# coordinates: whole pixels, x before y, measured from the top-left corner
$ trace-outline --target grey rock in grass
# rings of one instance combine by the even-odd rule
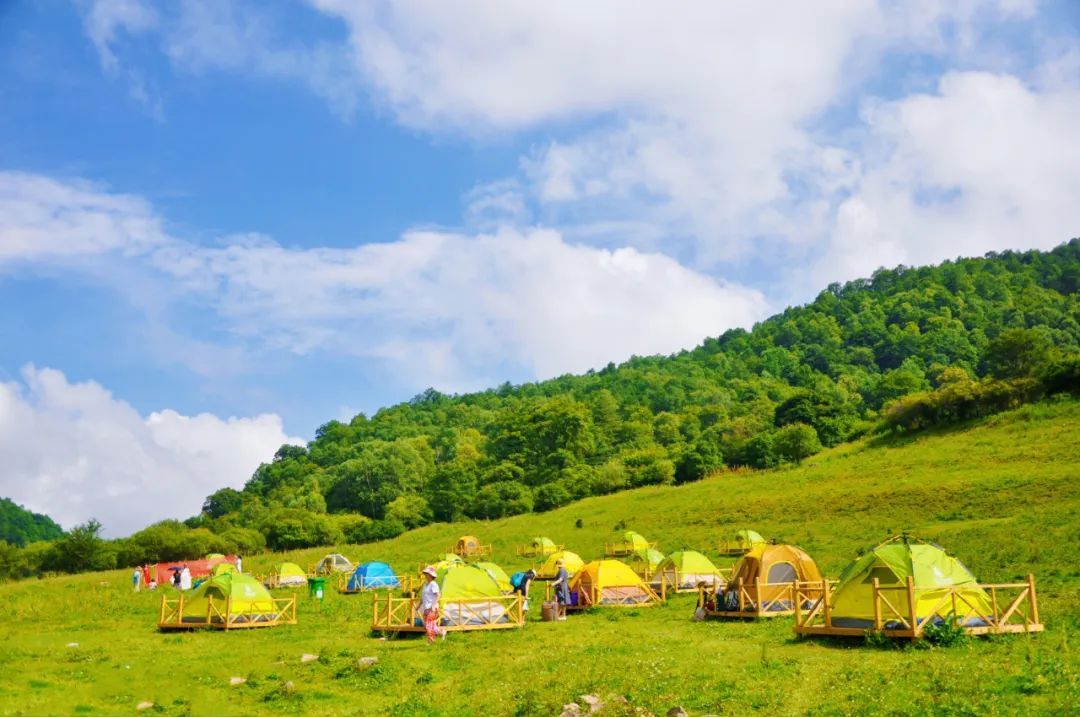
[[[290,680],[285,682],[282,686],[281,690],[283,694],[288,695],[292,695],[295,691],[295,687],[294,683]]]
[[[70,642],[65,645],[69,648],[77,648],[79,647],[79,643],[77,642]]]
[[[137,711],[141,711],[152,708],[154,707],[154,703],[149,701],[143,701],[138,703],[136,707]]]
[[[604,707],[604,702],[597,695],[583,695],[579,697],[580,702],[588,707],[588,712],[592,713],[600,711]]]
[[[229,682],[230,686],[236,686],[244,684],[247,680],[244,678],[235,676],[230,678]]]
[[[318,660],[319,657],[320,656],[308,653],[306,653],[301,656],[300,661],[301,663],[305,663],[314,661]]]
[[[372,656],[368,656],[366,657],[362,657],[357,660],[357,669],[365,669],[372,666],[378,662],[378,657]]]
[[[560,717],[582,717],[587,713],[581,706],[576,703],[570,703],[563,706]]]
[[[689,717],[688,713],[680,706],[675,706],[668,710],[665,717]]]

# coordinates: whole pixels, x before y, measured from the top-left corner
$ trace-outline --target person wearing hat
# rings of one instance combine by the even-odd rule
[[[556,599],[561,607],[558,620],[565,620],[565,606],[570,603],[569,574],[565,567],[564,561],[560,559],[556,561],[557,574],[552,584],[555,593]]]
[[[445,631],[440,629],[439,622],[440,618],[439,607],[440,590],[436,581],[437,573],[435,568],[429,565],[420,572],[426,582],[421,591],[421,600],[420,609],[423,620],[428,643],[432,644],[440,633],[445,639]]]

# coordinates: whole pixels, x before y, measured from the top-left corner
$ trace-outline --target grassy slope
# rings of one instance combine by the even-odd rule
[[[1080,704],[1080,667],[1070,643],[1080,626],[1080,402],[1029,406],[960,431],[845,446],[819,455],[801,467],[770,472],[721,475],[686,487],[645,489],[587,500],[558,511],[486,523],[430,526],[385,543],[338,548],[352,559],[387,559],[402,572],[450,545],[457,535],[470,531],[495,544],[496,559],[511,570],[523,564],[513,558],[515,545],[534,534],[546,534],[586,557],[597,556],[621,519],[670,551],[685,546],[709,551],[725,528],[747,526],[804,546],[833,577],[859,548],[902,528],[941,541],[984,581],[1008,580],[1035,571],[1048,634],[972,641],[946,649],[880,649],[853,642],[795,641],[785,618],[766,623],[691,623],[692,596],[680,596],[664,607],[629,612],[599,611],[556,624],[531,622],[525,630],[454,635],[431,650],[419,639],[380,641],[369,636],[370,599],[332,594],[322,606],[301,599],[299,626],[248,633],[158,634],[154,629],[158,595],[130,595],[126,571],[0,585],[0,713],[133,714],[135,703],[150,699],[166,714],[415,714],[549,714],[583,693],[619,694],[659,714],[680,703],[694,714],[765,708],[774,714],[883,713],[969,714],[1062,713]],[[360,674],[350,667],[357,656],[378,655],[379,665]],[[261,571],[280,556],[265,555],[244,561],[249,570]],[[307,566],[326,550],[307,550],[287,555]],[[230,676],[248,677],[247,685],[229,688]],[[318,662],[298,663],[305,651],[321,655]],[[296,692],[281,697],[280,686],[289,679]]]

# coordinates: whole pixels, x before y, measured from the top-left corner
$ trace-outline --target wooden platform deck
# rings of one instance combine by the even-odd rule
[[[838,625],[833,621],[831,588],[827,588],[825,597],[810,610],[795,610],[795,634],[811,636],[844,636],[861,637],[870,632],[894,638],[917,640],[923,638],[929,626],[951,622],[958,623],[966,634],[975,635],[1043,632],[1044,626],[1040,621],[1034,576],[1030,574],[1024,583],[983,584],[979,586],[990,595],[991,608],[989,612],[972,603],[964,594],[965,588],[917,587],[910,575],[901,586],[882,586],[876,577],[872,583],[873,619],[866,627]],[[921,618],[916,612],[919,594],[930,592],[942,594],[931,609],[923,611]]]

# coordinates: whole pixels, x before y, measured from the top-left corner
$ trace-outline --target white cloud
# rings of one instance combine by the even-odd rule
[[[25,264],[64,265],[62,252],[98,253],[99,259],[123,255],[124,272],[137,274],[139,282],[123,281],[128,291],[155,291],[156,301],[200,302],[218,317],[220,327],[251,344],[303,354],[316,351],[380,359],[411,381],[452,389],[472,388],[502,381],[512,368],[540,378],[593,368],[637,354],[665,353],[687,348],[732,326],[749,326],[769,309],[760,292],[702,275],[663,255],[626,248],[604,249],[569,243],[555,230],[506,228],[480,235],[416,230],[393,242],[362,245],[351,249],[322,248],[290,249],[259,235],[225,237],[218,246],[199,245],[162,233],[157,215],[141,200],[30,175],[0,175],[16,211],[0,214],[0,236],[18,240],[0,243],[0,256]],[[27,236],[44,237],[48,244],[22,240]],[[79,272],[83,265],[68,261],[69,268]]]
[[[351,49],[344,43],[323,41],[308,43],[298,41],[264,5],[237,0],[189,0],[176,4],[156,4],[141,0],[85,0],[82,4],[85,31],[97,49],[103,67],[109,71],[121,70],[121,63],[114,50],[118,29],[124,29],[130,34],[156,34],[176,73],[199,74],[213,70],[249,74],[306,85],[312,93],[328,102],[343,118],[353,114],[361,96],[362,86],[360,75],[354,68]],[[160,120],[163,114],[161,101],[150,93],[142,74],[135,68],[125,67],[132,96]]]
[[[165,36],[165,49],[175,69],[180,72],[197,73],[213,70],[250,73],[306,84],[313,93],[325,100],[341,115],[348,116],[354,111],[361,95],[361,81],[353,67],[349,48],[341,43],[322,42],[308,43],[299,42],[275,26],[273,19],[255,8],[234,0],[188,0],[182,4],[174,27]]]
[[[436,2],[354,3],[347,0],[309,0],[313,6],[348,23],[358,65],[377,94],[403,123],[440,133],[454,131],[475,135],[589,118],[591,129],[582,134],[567,126],[525,163],[533,199],[546,210],[541,216],[578,234],[574,225],[584,223],[593,228],[616,220],[654,224],[669,247],[691,245],[696,266],[709,267],[746,258],[762,239],[799,236],[804,225],[803,188],[798,179],[820,172],[821,141],[808,128],[821,112],[848,97],[893,52],[953,53],[959,34],[977,39],[973,26],[989,17],[1023,15],[1030,4],[1008,0],[961,0],[902,3],[838,0],[834,2],[698,3],[672,8],[656,4],[619,2],[506,4],[483,1],[448,4]]]
[[[142,199],[128,195],[107,193],[87,182],[66,182],[39,175],[11,172],[0,172],[0,267],[5,261],[71,257],[117,251],[126,253],[141,252],[165,240],[160,223]]]
[[[97,49],[102,65],[109,70],[115,70],[119,64],[112,48],[120,29],[132,34],[142,33],[156,26],[158,22],[157,13],[151,5],[140,0],[82,0],[85,32]]]
[[[319,349],[381,358],[414,380],[452,389],[473,388],[500,381],[499,371],[509,365],[525,368],[532,376],[544,377],[596,367],[637,354],[667,353],[693,345],[732,326],[747,326],[764,315],[768,307],[759,292],[719,282],[685,268],[666,256],[624,248],[613,251],[569,244],[554,230],[504,231],[476,236],[434,232],[411,232],[398,241],[348,249],[289,250],[269,241],[234,243],[222,249],[202,249],[191,256],[200,260],[174,275],[183,282],[215,278],[218,307],[234,328],[277,346],[302,353]],[[165,260],[163,269],[177,265]]]
[[[880,158],[869,158],[854,194],[838,205],[835,231],[815,276],[848,279],[867,274],[881,265],[933,263],[958,256],[978,255],[995,249],[1048,248],[1080,234],[1080,149],[1075,131],[1080,124],[1080,85],[1066,86],[1038,93],[1013,76],[965,72],[945,75],[936,94],[917,95],[869,107],[866,118],[876,144],[882,148]]]
[[[4,455],[4,469],[0,474],[0,493],[32,510],[50,515],[67,528],[95,516],[111,537],[126,534],[160,519],[197,514],[206,495],[224,486],[241,487],[261,462],[270,460],[280,444],[298,441],[285,435],[280,418],[274,414],[223,419],[207,413],[189,417],[167,409],[143,416],[95,382],[72,383],[59,371],[26,366],[21,380],[0,384],[0,455]]]

